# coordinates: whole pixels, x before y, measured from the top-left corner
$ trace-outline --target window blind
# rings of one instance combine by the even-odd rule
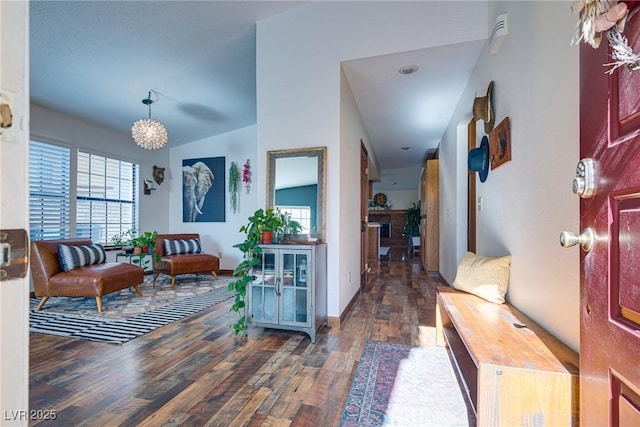
[[[85,152],[79,151],[78,156],[77,183],[77,237],[89,237],[94,243],[100,243],[104,245],[111,245],[112,236],[136,227],[138,220],[137,194],[136,187],[138,171],[138,165],[132,163]]]
[[[29,162],[30,240],[49,240],[66,238],[70,237],[70,148],[36,141],[30,141]]]

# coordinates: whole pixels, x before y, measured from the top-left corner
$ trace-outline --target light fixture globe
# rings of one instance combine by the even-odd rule
[[[163,124],[156,120],[152,119],[138,119],[133,125],[131,130],[133,138],[137,145],[145,149],[152,150],[163,148],[167,143],[168,139],[168,134]]]
[[[156,120],[151,119],[151,105],[154,101],[151,100],[151,91],[149,91],[148,98],[142,100],[142,103],[149,107],[149,117],[146,119],[140,119],[134,122],[132,129],[132,136],[137,145],[145,149],[151,150],[163,148],[168,143],[168,134],[163,124]]]

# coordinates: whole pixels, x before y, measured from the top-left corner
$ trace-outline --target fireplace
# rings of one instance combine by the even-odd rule
[[[380,223],[380,238],[391,238],[391,223],[389,222],[384,222]]]

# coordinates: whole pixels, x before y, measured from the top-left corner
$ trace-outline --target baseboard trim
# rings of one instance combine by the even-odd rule
[[[440,281],[441,281],[450,287],[452,287],[452,285],[444,278],[440,272],[437,272],[437,275]]]
[[[328,316],[327,318],[327,322],[330,327],[332,328],[336,328],[340,329],[341,325],[341,322],[339,317],[334,317]]]
[[[327,319],[329,326],[338,328],[340,329],[343,322],[349,312],[350,312],[361,293],[360,288],[354,295],[343,312],[341,314],[339,317],[333,317],[329,316]]]

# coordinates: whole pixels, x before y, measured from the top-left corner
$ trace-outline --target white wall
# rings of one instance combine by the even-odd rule
[[[497,55],[491,55],[486,51],[481,55],[442,143],[441,160],[441,193],[444,197],[441,207],[441,223],[446,223],[446,212],[455,212],[458,230],[466,230],[466,187],[459,184],[467,179],[467,173],[452,145],[461,143],[458,127],[468,123],[474,97],[485,95],[489,81],[494,80],[494,105],[497,125],[505,116],[511,117],[512,161],[490,171],[486,183],[477,182],[477,196],[483,198],[483,210],[477,213],[477,252],[482,255],[497,256],[509,253],[513,255],[507,300],[575,350],[579,350],[579,249],[562,249],[557,241],[561,230],[579,230],[579,200],[572,194],[571,185],[579,155],[579,48],[570,45],[577,17],[570,14],[568,2],[491,2],[488,19],[492,26],[497,15],[507,12],[509,33]],[[465,251],[449,243],[449,239],[441,239],[441,271],[448,281],[453,282],[456,265]],[[482,122],[477,122],[477,141],[484,135]]]
[[[440,273],[451,284],[454,280],[457,267],[459,261],[467,250],[467,190],[468,186],[467,177],[467,145],[468,124],[471,119],[471,114],[467,112],[468,106],[464,101],[458,108],[462,110],[460,124],[455,126],[450,123],[446,136],[447,140],[440,144],[439,180],[440,190],[439,194],[440,214],[439,218],[440,236]]]
[[[401,190],[391,190],[377,189],[374,183],[373,188],[372,198],[376,193],[381,193],[385,194],[390,205],[390,209],[395,210],[403,210],[407,209],[412,206],[413,203],[417,203],[419,200],[419,189]]]
[[[341,157],[353,158],[357,156],[358,162],[340,172],[340,185],[352,190],[341,193],[340,198],[342,209],[340,217],[340,234],[350,234],[353,229],[360,229],[360,142],[364,143],[367,151],[372,151],[370,141],[362,120],[346,76],[341,68],[340,105],[340,141]],[[328,297],[331,305],[338,306],[341,313],[349,302],[352,296],[357,292],[360,282],[359,278],[360,272],[360,251],[359,238],[345,243],[344,250],[349,257],[348,261],[341,264],[339,275],[343,280],[339,288],[339,294],[329,292]],[[357,210],[358,215],[352,215],[353,210]]]
[[[349,202],[359,193],[357,166],[359,162],[359,151],[353,147],[359,142],[341,140],[341,130],[346,124],[341,122],[341,84],[340,61],[388,54],[440,45],[483,39],[487,34],[487,7],[485,2],[466,2],[313,2],[259,23],[257,27],[257,70],[258,176],[265,177],[266,150],[320,146],[328,146],[328,212],[327,219],[329,316],[339,316],[353,295],[343,294],[342,289],[351,274],[352,282],[359,280],[359,251],[354,254],[353,243],[359,241],[359,227],[355,220],[359,215],[358,204]],[[446,31],[452,22],[462,23],[464,31]],[[257,202],[260,207],[265,205],[265,189],[260,187]],[[354,284],[348,289],[358,289]]]
[[[100,126],[60,112],[49,109],[35,104],[31,104],[31,138],[45,142],[59,143],[74,148],[79,147],[93,153],[103,154],[113,158],[134,162],[140,164],[140,175],[138,184],[139,196],[139,230],[144,231],[151,231],[166,232],[169,228],[168,208],[169,204],[169,183],[172,173],[168,167],[169,157],[169,149],[153,150],[145,150],[137,146],[130,135]],[[165,181],[147,196],[143,194],[143,179],[153,179],[152,174],[154,164],[165,168]],[[75,176],[76,170],[72,167],[71,176]]]
[[[28,101],[29,97],[28,6],[27,2],[0,2],[0,91],[3,95],[2,102],[10,105],[13,111],[13,125],[11,129],[3,129],[0,141],[0,229],[28,229],[28,166],[29,114]],[[8,280],[0,282],[0,412],[3,426],[16,425],[28,425],[28,362],[29,358],[28,305],[28,277]]]
[[[391,209],[407,209],[420,200],[420,183],[423,166],[417,166],[394,169],[386,169],[382,171],[380,182],[374,182],[372,188],[373,191],[372,196],[378,193],[384,193],[387,197],[388,201],[391,205]]]
[[[258,189],[266,186],[264,175],[260,175],[255,172],[256,158],[256,126],[251,126],[221,135],[207,138],[171,149],[170,156],[170,169],[173,173],[169,185],[170,194],[169,227],[171,233],[200,233],[204,251],[221,257],[220,264],[221,269],[233,270],[242,260],[242,253],[232,245],[243,242],[245,235],[239,232],[242,225],[246,224],[248,219],[257,209],[256,196]],[[200,157],[225,157],[225,180],[223,184],[225,188],[225,222],[206,222],[186,223],[182,221],[182,160]],[[239,210],[236,214],[231,212],[228,189],[228,174],[231,161],[236,161],[240,170],[248,158],[252,167],[252,182],[249,195],[242,187],[238,200]]]

